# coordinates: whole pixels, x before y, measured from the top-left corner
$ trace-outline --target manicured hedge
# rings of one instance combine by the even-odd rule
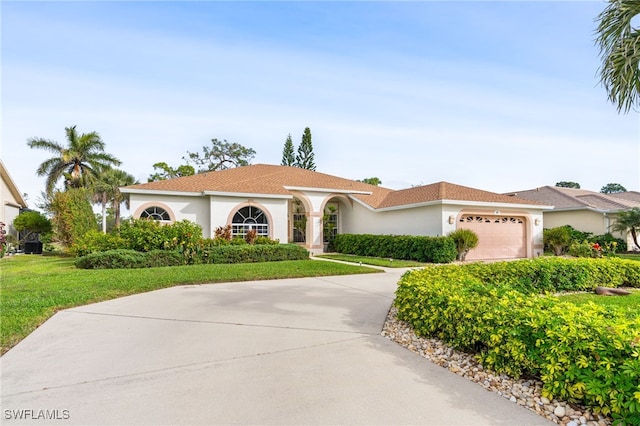
[[[493,264],[447,265],[407,273],[400,281],[395,300],[399,318],[410,323],[418,335],[437,337],[462,350],[475,352],[485,367],[514,376],[539,377],[544,384],[544,395],[582,403],[629,424],[640,424],[640,313],[615,308],[604,308],[593,303],[579,306],[540,292],[590,288],[603,284],[613,287],[622,285],[640,287],[640,263],[621,259],[537,259]]]
[[[280,244],[246,245],[226,245],[210,248],[198,254],[192,253],[186,257],[184,252],[173,250],[154,250],[147,252],[123,249],[92,253],[76,259],[76,267],[84,269],[137,268],[164,266],[174,266],[197,263],[242,263],[308,259],[308,251],[298,245],[290,244]]]
[[[335,237],[334,246],[336,252],[364,256],[381,257],[435,263],[449,263],[456,259],[457,253],[455,242],[449,237],[408,236],[388,235],[354,234],[339,234]]]
[[[269,244],[255,245],[250,245],[229,245],[216,247],[203,252],[203,263],[248,263],[274,261],[289,260],[299,260],[308,259],[309,255],[308,251],[302,247],[295,244],[279,244],[273,245]]]
[[[101,252],[93,253],[77,258],[75,264],[77,268],[86,269],[123,269],[140,268],[164,266],[175,266],[185,264],[184,256],[176,251],[155,250],[148,252],[142,252],[126,249],[117,249]]]

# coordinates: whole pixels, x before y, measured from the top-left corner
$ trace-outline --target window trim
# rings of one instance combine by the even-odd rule
[[[164,209],[168,214],[170,219],[167,221],[162,220],[158,222],[167,223],[173,223],[176,221],[176,217],[173,211],[167,204],[161,202],[153,201],[149,201],[151,202],[146,202],[142,204],[137,208],[132,216],[137,219],[141,219],[143,212],[150,208],[154,207],[158,207]]]

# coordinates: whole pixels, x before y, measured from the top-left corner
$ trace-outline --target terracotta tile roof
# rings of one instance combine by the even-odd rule
[[[623,210],[635,207],[640,207],[640,193],[635,201],[636,195],[615,196],[620,194],[604,194],[597,192],[580,189],[566,188],[550,186],[545,186],[536,189],[513,192],[517,197],[530,200],[544,202],[553,206],[557,209],[571,209],[588,208],[602,210]]]
[[[201,173],[196,175],[167,180],[128,186],[126,189],[159,191],[196,192],[201,193],[207,191],[237,193],[288,195],[293,193],[285,187],[294,187],[317,188],[331,190],[363,192],[370,192],[370,194],[353,193],[351,196],[374,208],[385,208],[441,200],[450,200],[542,205],[543,203],[529,201],[514,197],[443,182],[395,191],[390,189],[295,167],[259,164],[220,171]]]

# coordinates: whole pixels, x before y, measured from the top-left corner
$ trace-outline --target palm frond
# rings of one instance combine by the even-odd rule
[[[596,43],[599,47],[602,64],[599,71],[601,84],[605,87],[609,99],[616,107],[619,112],[627,112],[640,104],[640,73],[638,67],[640,63],[640,32],[632,26],[632,19],[640,13],[640,0],[609,0],[609,4],[597,19],[598,23]]]

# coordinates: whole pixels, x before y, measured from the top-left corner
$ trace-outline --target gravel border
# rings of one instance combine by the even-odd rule
[[[497,374],[485,369],[474,359],[473,355],[455,350],[444,343],[436,339],[423,338],[416,336],[409,324],[397,319],[397,310],[393,305],[388,314],[381,334],[385,337],[440,366],[445,368],[485,388],[558,424],[569,426],[607,426],[612,425],[612,419],[591,412],[585,407],[555,399],[550,400],[541,396],[542,382],[535,380],[515,380],[503,374]]]

